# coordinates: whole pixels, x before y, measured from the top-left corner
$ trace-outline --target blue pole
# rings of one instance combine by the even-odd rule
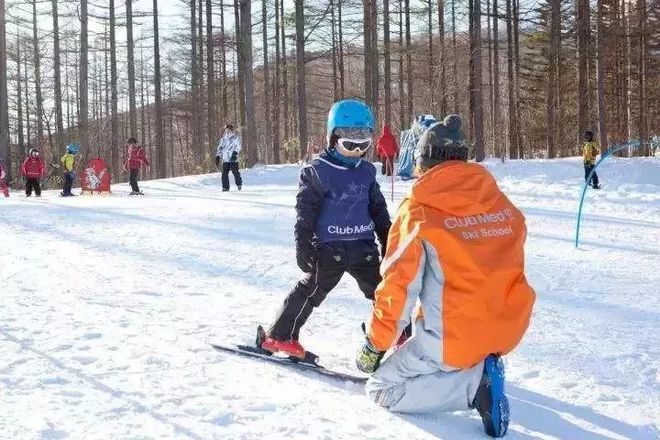
[[[588,176],[584,184],[582,191],[578,210],[576,231],[575,238],[575,246],[577,249],[579,242],[579,235],[581,220],[581,215],[585,196],[588,185],[588,182],[590,182],[593,175],[598,167],[603,161],[617,152],[630,147],[636,148],[642,145],[639,141],[630,141],[617,147],[608,149],[607,151],[595,165],[593,169]]]

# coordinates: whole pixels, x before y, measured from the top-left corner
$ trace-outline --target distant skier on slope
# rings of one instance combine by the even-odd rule
[[[132,190],[129,195],[144,195],[140,189],[138,183],[138,176],[140,169],[144,166],[149,166],[149,162],[147,158],[144,150],[138,143],[137,138],[132,137],[127,140],[126,147],[126,154],[124,166],[125,170],[129,171],[129,181]]]
[[[594,189],[601,189],[598,176],[594,171],[589,182],[589,176],[595,167],[596,158],[599,153],[599,145],[594,139],[594,134],[591,130],[587,130],[584,134],[583,157],[585,177],[585,181]]]
[[[67,152],[62,156],[60,160],[64,167],[64,184],[61,196],[66,197],[71,197],[75,195],[71,193],[75,177],[75,156],[78,154],[80,147],[78,143],[72,143],[67,146]]]
[[[392,133],[389,126],[385,124],[381,135],[378,139],[377,146],[377,152],[382,164],[382,174],[384,175],[391,176],[394,171],[394,161],[398,153],[398,148],[396,139]]]
[[[316,307],[320,306],[325,297],[337,284],[345,273],[349,273],[357,282],[360,289],[368,299],[373,299],[376,287],[381,280],[379,269],[380,255],[374,239],[377,235],[383,255],[386,249],[387,235],[391,224],[385,200],[376,181],[376,167],[362,159],[373,142],[375,120],[370,108],[361,101],[351,99],[336,102],[330,110],[327,123],[327,150],[302,169],[296,206],[297,217],[295,227],[297,265],[306,275],[289,294],[260,347],[272,352],[281,352],[300,358],[304,357],[306,351],[298,341],[300,330]]]
[[[242,188],[242,178],[239,169],[239,155],[241,148],[241,139],[235,131],[233,125],[229,124],[225,126],[225,131],[223,136],[220,140],[217,147],[215,162],[218,168],[222,165],[221,171],[222,175],[222,192],[229,191],[230,187],[229,178],[229,172],[231,171],[234,177],[235,183],[239,192]]]
[[[480,164],[467,164],[468,150],[463,141],[456,140],[455,128],[460,126],[459,116],[452,115],[425,132],[418,145],[417,166],[420,176],[400,208],[389,236],[388,252],[381,266],[383,280],[375,294],[374,308],[365,344],[357,357],[358,368],[365,372],[375,372],[366,384],[366,392],[376,403],[395,412],[420,413],[476,409],[481,416],[486,433],[493,437],[504,437],[508,427],[508,401],[504,391],[504,367],[500,356],[516,348],[528,326],[535,295],[524,276],[524,246],[526,231],[524,216],[499,189],[493,177]],[[407,323],[418,300],[422,305],[416,319],[414,335],[379,366],[384,353],[391,348]]]
[[[21,167],[21,171],[26,179],[26,187],[25,189],[26,197],[31,197],[33,189],[36,197],[41,197],[41,190],[40,181],[44,176],[46,169],[46,165],[44,161],[40,156],[39,151],[35,148],[31,148],[28,157],[26,157]]]
[[[5,181],[6,175],[5,167],[2,158],[0,158],[0,192],[1,190],[4,196],[5,197],[9,197],[9,189]]]

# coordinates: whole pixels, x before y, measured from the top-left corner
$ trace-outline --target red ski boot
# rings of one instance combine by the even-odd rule
[[[292,340],[282,341],[268,336],[262,341],[261,348],[269,351],[275,353],[281,353],[301,359],[304,359],[306,351],[298,341]]]

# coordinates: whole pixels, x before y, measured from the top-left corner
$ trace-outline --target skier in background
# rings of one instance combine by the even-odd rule
[[[503,437],[507,431],[509,419],[508,401],[504,391],[504,367],[500,356],[514,350],[528,326],[535,295],[524,276],[524,245],[526,234],[524,216],[499,189],[493,177],[480,165],[467,163],[468,149],[463,142],[451,138],[457,134],[450,127],[460,127],[460,117],[453,115],[424,132],[418,144],[417,169],[420,176],[400,208],[389,235],[388,251],[381,266],[383,280],[376,292],[373,312],[364,347],[357,353],[357,365],[360,370],[373,374],[365,388],[368,396],[381,406],[395,412],[410,413],[446,412],[476,409],[481,416],[485,431],[490,437]],[[422,307],[415,318],[415,334],[380,365],[384,353],[391,348],[408,322],[418,299]]]
[[[376,168],[362,158],[371,146],[374,133],[375,119],[369,107],[361,101],[349,99],[335,103],[330,110],[327,123],[327,148],[324,153],[302,169],[297,197],[295,233],[297,264],[306,275],[291,291],[264,339],[257,342],[262,348],[272,352],[282,352],[292,356],[304,358],[305,350],[299,342],[299,333],[315,307],[319,307],[326,296],[339,282],[344,273],[349,273],[357,282],[360,289],[368,299],[373,300],[376,287],[381,280],[379,269],[380,256],[375,237],[380,241],[382,254],[386,249],[387,235],[391,224],[385,200],[376,181]]]
[[[40,179],[44,177],[46,167],[45,163],[41,157],[39,152],[36,148],[32,148],[23,163],[21,169],[22,174],[26,177],[26,187],[25,189],[26,197],[31,197],[33,189],[36,197],[41,197]]]
[[[599,145],[594,139],[594,134],[591,130],[587,130],[584,134],[583,155],[585,178],[586,183],[592,186],[593,189],[601,189],[598,176],[595,171],[593,174],[589,182],[589,176],[595,166],[596,157],[599,153]]]
[[[67,146],[67,152],[62,156],[60,160],[64,167],[64,183],[63,190],[60,196],[67,197],[71,197],[75,195],[71,192],[75,177],[75,157],[79,151],[79,144],[75,143],[72,143]]]
[[[389,176],[393,175],[394,165],[394,161],[398,153],[398,148],[396,139],[392,133],[389,126],[385,124],[383,127],[383,131],[377,142],[377,152],[382,164],[382,174]]]
[[[3,160],[0,157],[0,192],[1,190],[4,196],[5,197],[9,197],[9,189],[5,181],[6,176],[6,172]]]
[[[225,131],[223,136],[220,140],[217,148],[215,161],[218,168],[222,162],[222,191],[229,191],[230,188],[229,177],[230,170],[234,176],[234,180],[238,190],[242,190],[242,178],[239,169],[238,156],[241,149],[241,140],[234,130],[233,125],[229,124],[225,126]]]
[[[149,162],[146,157],[145,151],[138,143],[137,138],[132,137],[127,140],[126,147],[126,156],[124,166],[125,170],[129,171],[129,181],[132,190],[129,195],[144,195],[140,189],[138,183],[138,175],[142,166],[149,166]]]

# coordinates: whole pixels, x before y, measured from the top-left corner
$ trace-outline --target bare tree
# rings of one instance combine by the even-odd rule
[[[391,66],[390,43],[390,0],[383,0],[383,20],[384,37],[383,41],[384,55],[384,103],[385,113],[384,118],[387,125],[391,125],[392,114],[391,101]]]
[[[249,167],[255,165],[258,161],[256,138],[256,114],[254,98],[253,56],[252,53],[252,30],[251,0],[240,0],[241,28],[243,30],[241,41],[243,64],[244,62],[243,71],[245,75],[244,84],[245,89],[244,93],[245,99],[245,113],[244,118],[246,122],[245,131],[243,134],[243,144],[245,147],[247,155],[247,163]]]
[[[206,54],[207,68],[206,72],[207,76],[207,110],[208,114],[207,123],[207,133],[209,146],[205,149],[205,153],[199,158],[208,161],[217,134],[216,105],[214,56],[213,33],[213,12],[211,0],[206,0]]]
[[[647,99],[647,83],[646,79],[647,75],[647,21],[646,0],[637,0],[638,28],[638,84],[637,86],[639,106],[638,113],[638,136],[644,147],[641,150],[643,154],[651,155],[651,152],[648,142],[648,130],[646,105]]]
[[[88,0],[81,0],[80,16],[81,22],[79,70],[79,101],[79,131],[81,147],[84,154],[88,154],[89,142],[88,119],[88,26]]]
[[[32,3],[33,31],[33,58],[35,77],[35,87],[36,111],[37,117],[36,121],[37,127],[36,143],[39,148],[43,141],[43,102],[41,86],[41,70],[40,66],[41,62],[41,57],[39,45],[38,30],[37,24],[38,20],[37,13],[37,0],[33,0]]]
[[[54,73],[54,97],[56,124],[56,142],[57,150],[61,151],[63,144],[63,138],[64,130],[62,104],[61,67],[60,39],[59,22],[59,15],[58,11],[57,0],[52,0],[53,39],[53,51],[54,63],[53,67]],[[20,72],[18,75],[19,79],[18,81],[20,84]]]
[[[113,173],[119,173],[119,161],[118,140],[119,132],[118,107],[117,74],[116,37],[115,0],[109,0],[110,24],[110,61],[111,105],[111,136],[110,140],[111,158],[111,165]]]
[[[262,0],[262,26],[263,48],[263,59],[264,95],[265,113],[265,150],[268,151],[271,144],[271,118],[270,85],[269,53],[268,52],[268,15],[267,0]]]
[[[470,0],[472,4],[472,17],[471,54],[470,60],[473,71],[472,72],[473,87],[471,89],[473,109],[472,114],[472,123],[474,134],[474,141],[475,157],[478,162],[484,161],[485,155],[483,132],[483,104],[482,81],[482,64],[481,47],[482,43],[481,34],[481,5],[480,0]]]
[[[156,114],[155,129],[156,140],[155,153],[157,156],[158,171],[157,178],[165,178],[167,174],[166,165],[166,152],[163,140],[163,112],[162,105],[161,76],[160,53],[158,14],[158,0],[153,0],[154,53],[154,86]]]
[[[8,97],[7,80],[7,70],[8,72],[7,59],[6,28],[5,7],[5,0],[0,0],[0,160],[3,160],[6,165],[7,171],[7,181],[12,181],[12,172],[11,155],[9,139]]]
[[[546,101],[547,127],[546,126],[547,140],[547,155],[550,159],[555,157],[555,149],[557,141],[557,117],[556,113],[557,109],[558,76],[560,57],[559,58],[560,49],[561,15],[561,0],[550,0],[550,49],[548,53],[548,75]]]
[[[133,23],[132,0],[125,0],[126,4],[126,13],[127,53],[128,86],[129,102],[129,113],[130,133],[131,137],[137,137],[137,120],[136,97],[135,71],[134,50]]]
[[[605,99],[605,54],[606,48],[604,22],[603,0],[598,0],[597,9],[597,92],[599,138],[601,151],[605,151],[608,146],[607,123],[607,119]]]
[[[590,23],[589,0],[576,0],[576,8],[577,46],[578,68],[578,82],[577,103],[578,111],[577,115],[578,119],[578,145],[581,141],[582,135],[589,126],[589,104],[590,98],[589,87],[588,64],[588,55],[590,35]]]
[[[405,50],[406,54],[406,59],[407,71],[406,75],[407,79],[407,118],[411,119],[413,115],[414,102],[413,89],[413,77],[412,54],[411,55],[412,47],[411,29],[410,18],[410,0],[405,0],[404,5],[405,10],[406,44]]]
[[[305,73],[305,37],[304,14],[304,0],[295,0],[296,24],[296,60],[297,82],[298,125],[299,129],[300,153],[301,158],[305,157],[307,150],[308,137],[307,128],[307,111]]]
[[[17,121],[18,143],[19,153],[24,153],[25,149],[24,129],[23,122],[23,102],[22,83],[23,79],[21,73],[21,46],[19,33],[17,29],[16,38],[16,60],[15,58],[17,72],[16,79],[17,109]]]

